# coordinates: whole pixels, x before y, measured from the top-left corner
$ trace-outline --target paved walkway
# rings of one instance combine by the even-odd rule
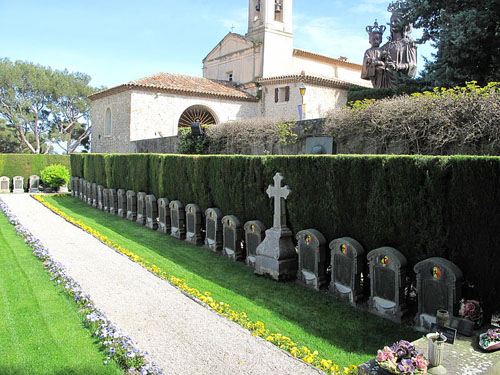
[[[166,374],[190,375],[195,374],[256,374],[260,375],[293,374],[323,374],[320,371],[292,357],[275,346],[258,337],[254,337],[245,329],[190,299],[165,281],[158,278],[139,265],[109,248],[90,235],[67,222],[33,199],[27,194],[15,195],[11,194],[0,196],[24,226],[47,246],[53,258],[65,265],[69,275],[79,283],[92,299],[124,333],[130,335],[140,349],[150,352],[149,359],[155,361]]]

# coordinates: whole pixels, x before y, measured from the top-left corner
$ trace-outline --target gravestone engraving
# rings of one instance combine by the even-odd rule
[[[458,304],[461,297],[461,290],[463,277],[460,269],[453,263],[446,259],[437,257],[433,257],[417,263],[413,268],[416,274],[417,284],[418,311],[416,317],[416,322],[417,326],[427,329],[431,328],[432,323],[436,323],[436,316],[437,310],[447,310],[451,316],[456,315],[458,311]]]
[[[266,228],[262,222],[258,220],[254,220],[252,221],[248,221],[244,226],[245,235],[246,255],[246,264],[251,267],[255,267],[256,249],[264,239],[265,232]]]
[[[127,195],[125,189],[118,189],[117,192],[118,205],[117,216],[122,218],[126,218],[127,216]]]
[[[274,176],[274,186],[270,185],[266,191],[269,197],[274,199],[274,208],[273,227],[265,231],[266,235],[264,241],[257,247],[257,251],[254,273],[258,275],[267,275],[276,280],[292,280],[296,278],[298,268],[297,255],[292,239],[292,231],[286,227],[286,213],[285,200],[292,191],[287,186],[281,187],[283,179],[284,179],[280,172]]]
[[[104,201],[103,203],[104,196],[103,192],[104,188],[102,185],[97,185],[97,207],[99,210],[103,210],[104,208]]]
[[[146,223],[146,196],[147,196],[145,192],[141,192],[137,193],[137,210],[136,223],[140,225],[145,225]]]
[[[92,183],[91,188],[91,194],[92,202],[92,206],[97,208],[97,185],[96,183]]]
[[[186,221],[186,241],[197,246],[203,245],[203,240],[201,232],[202,222],[202,213],[200,208],[195,204],[188,204],[185,209]]]
[[[127,211],[126,216],[127,220],[134,221],[136,220],[137,212],[137,199],[136,194],[133,190],[129,190],[126,192],[127,202]]]
[[[361,275],[364,270],[364,248],[355,240],[348,237],[344,237],[331,241],[329,246],[331,250],[331,265],[332,271],[329,289],[334,296],[340,299],[348,300],[351,304],[355,305],[357,301],[361,299],[363,295],[361,284]]]
[[[297,278],[299,282],[318,291],[324,286],[328,284],[326,273],[328,265],[326,247],[326,240],[320,232],[314,229],[309,229],[298,232],[296,236],[298,248],[298,253],[299,267],[297,274]]]
[[[170,201],[166,198],[161,198],[159,199],[158,200],[158,231],[159,231],[166,234],[170,233],[171,227],[170,209],[169,207]]]
[[[204,247],[210,249],[215,252],[220,252],[222,249],[222,222],[221,224],[222,212],[217,208],[209,208],[205,211],[206,225],[206,232],[205,243]]]
[[[36,175],[33,175],[29,177],[29,193],[38,193],[39,191],[40,181],[40,177]]]
[[[103,188],[103,208],[104,212],[110,213],[109,212],[109,189],[105,188],[104,190]]]
[[[109,199],[109,213],[116,216],[117,215],[118,207],[118,200],[117,193],[116,189],[108,189]]]
[[[404,291],[406,284],[406,268],[407,262],[406,257],[397,250],[390,247],[383,247],[370,251],[367,255],[370,272],[370,286],[371,294],[369,300],[369,308],[371,312],[377,315],[391,320],[400,323],[402,317],[405,312]]]
[[[240,222],[238,218],[232,215],[227,215],[222,218],[223,232],[223,242],[222,251],[223,255],[233,261],[243,261],[245,258],[245,253],[243,243],[243,230]]]
[[[158,210],[157,201],[155,195],[151,194],[151,195],[146,196],[146,227],[147,227],[152,230],[157,230],[158,226]]]
[[[87,183],[86,181],[86,202],[88,205],[92,205],[93,204],[92,191],[92,184],[89,180]]]
[[[13,178],[13,193],[24,193],[24,188],[23,186],[24,182],[24,178],[21,176],[16,176],[14,177]]]
[[[8,177],[4,176],[3,176],[1,177],[0,178],[0,193],[10,193],[10,180]]]
[[[186,238],[185,218],[185,214],[184,207],[181,201],[177,200],[169,203],[171,222],[171,231],[170,235],[175,238],[182,240]]]

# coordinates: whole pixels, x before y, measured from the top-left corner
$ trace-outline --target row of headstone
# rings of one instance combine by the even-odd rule
[[[24,178],[21,176],[16,176],[12,178],[13,186],[13,193],[24,193]],[[38,175],[33,175],[29,177],[29,193],[35,193],[39,191],[40,179]],[[0,193],[10,193],[10,178],[5,176],[0,176]]]

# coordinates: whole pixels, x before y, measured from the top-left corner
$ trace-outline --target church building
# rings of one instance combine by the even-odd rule
[[[123,84],[91,95],[92,127],[92,153],[137,152],[134,141],[156,138],[177,136],[178,128],[188,126],[193,122],[205,124],[214,124],[259,117],[275,117],[289,120],[310,119],[324,117],[328,111],[346,105],[347,91],[352,85],[372,86],[361,78],[362,65],[347,61],[345,57],[334,58],[294,48],[293,43],[292,0],[249,0],[248,32],[245,36],[230,32],[209,53],[203,61],[203,77],[198,77],[166,73],[160,73]]]

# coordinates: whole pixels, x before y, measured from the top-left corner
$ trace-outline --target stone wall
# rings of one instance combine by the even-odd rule
[[[177,135],[172,137],[166,137],[149,139],[134,141],[131,143],[135,146],[137,154],[138,153],[177,153],[177,146],[179,141]]]

